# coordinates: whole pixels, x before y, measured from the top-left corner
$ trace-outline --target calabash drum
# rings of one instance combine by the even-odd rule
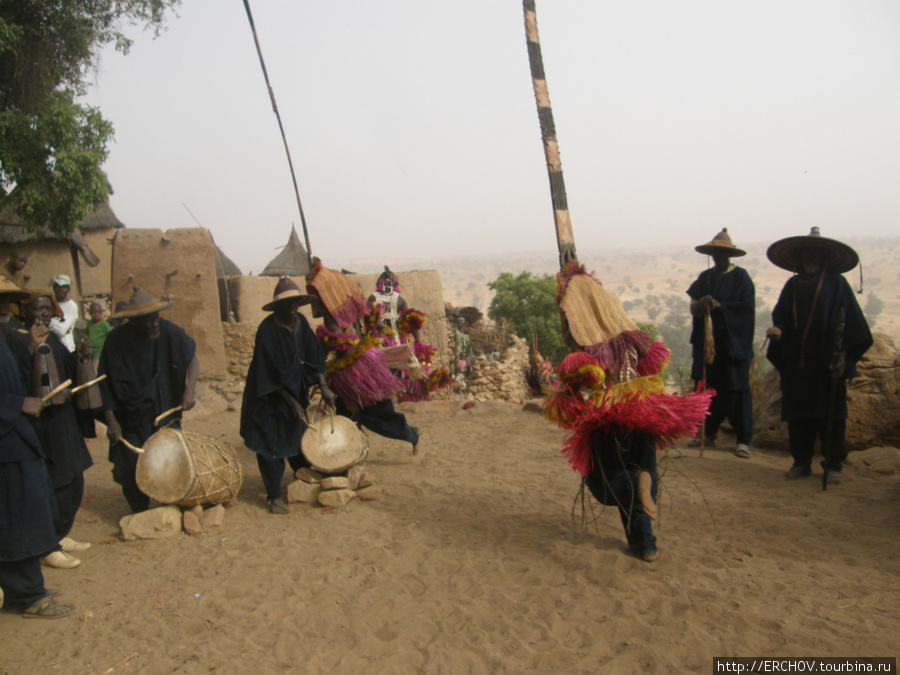
[[[201,504],[215,504],[229,501],[237,495],[242,483],[242,468],[233,449],[227,444],[211,438],[170,428],[164,428],[152,435],[143,446],[144,453],[138,456],[136,475],[137,485],[144,494],[164,504],[174,504],[188,508]]]
[[[315,470],[329,474],[341,473],[364,460],[368,453],[368,447],[364,437],[354,422],[346,417],[337,415],[325,416],[315,415],[311,417],[313,426],[306,429],[301,442],[301,451]]]

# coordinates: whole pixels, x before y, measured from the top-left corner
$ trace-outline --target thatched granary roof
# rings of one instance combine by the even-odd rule
[[[213,237],[214,255],[215,259],[216,279],[232,276],[242,276],[242,273],[235,263],[229,258],[224,253],[215,242]],[[212,234],[210,233],[211,239]]]
[[[278,276],[287,275],[291,277],[307,276],[310,271],[309,257],[307,251],[299,239],[295,227],[292,226],[291,233],[287,244],[283,249],[267,266],[260,274],[260,276]]]
[[[95,266],[99,263],[99,259],[82,238],[82,232],[113,228],[124,228],[125,226],[114,213],[107,202],[96,206],[94,210],[65,238],[49,231],[46,227],[34,228],[24,228],[22,219],[15,213],[13,208],[9,207],[0,211],[0,243],[14,246],[28,242],[43,241],[67,241],[71,246],[79,251],[89,266]]]
[[[25,228],[21,219],[11,206],[0,211],[0,244],[13,245],[32,241],[51,240],[63,240],[64,238],[51,232],[46,227],[34,228]],[[114,213],[107,202],[98,206],[77,226],[76,230],[89,231],[110,228],[121,228],[126,227]]]

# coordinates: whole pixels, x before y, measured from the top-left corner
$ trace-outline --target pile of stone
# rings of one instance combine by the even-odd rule
[[[253,353],[255,342],[255,336],[258,326],[254,323],[239,323],[223,322],[222,325],[224,345],[226,357],[226,365],[229,377],[239,379],[245,379]]]
[[[499,360],[491,360],[480,354],[471,365],[466,400],[480,402],[487,400],[502,400],[521,403],[531,398],[528,389],[525,376],[529,366],[529,351],[525,341],[515,336],[511,336],[512,343]]]
[[[366,471],[364,463],[360,462],[344,472],[337,474],[329,474],[306,468],[298,469],[295,473],[295,480],[287,486],[286,497],[289,503],[298,502],[333,507],[345,506],[355,499],[367,501],[377,499],[382,496],[381,488],[374,484],[370,474]]]
[[[221,503],[204,509],[202,505],[183,510],[177,506],[168,505],[155,508],[139,513],[123,517],[119,522],[120,534],[123,540],[130,541],[141,539],[158,539],[185,533],[191,535],[198,535],[215,528],[220,528],[224,525],[225,509]]]

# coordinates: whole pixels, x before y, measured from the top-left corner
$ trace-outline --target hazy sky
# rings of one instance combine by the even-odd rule
[[[813,224],[834,238],[897,235],[900,226],[900,2],[857,0],[672,1],[537,0],[538,24],[577,249],[698,245],[727,225],[737,245],[807,233]],[[437,1],[433,0],[251,0],[251,9],[291,151],[314,254],[333,267],[358,258],[393,260],[426,255],[557,250],[549,190],[527,56],[520,0]],[[244,273],[259,272],[287,240],[292,222],[303,235],[287,161],[241,0],[186,0],[161,37],[138,33],[129,56],[106,50],[87,100],[115,124],[116,138],[105,166],[114,189],[112,208],[128,227],[169,229],[196,225],[185,204]]]

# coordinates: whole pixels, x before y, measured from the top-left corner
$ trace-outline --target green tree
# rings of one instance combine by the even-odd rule
[[[874,293],[870,293],[867,298],[865,306],[863,311],[866,319],[870,326],[874,326],[876,322],[876,318],[882,313],[884,306],[884,302]]]
[[[132,43],[122,32],[125,25],[144,25],[158,32],[162,27],[166,10],[180,5],[180,0],[0,0],[0,210],[12,206],[28,228],[45,226],[61,236],[70,233],[92,208],[108,198],[108,183],[101,167],[107,156],[114,129],[96,108],[79,104],[100,49],[111,42],[124,54]]]
[[[521,338],[529,341],[533,334],[537,336],[540,351],[544,357],[557,364],[569,352],[562,339],[560,319],[555,301],[555,277],[551,275],[536,276],[528,272],[523,272],[516,276],[506,272],[501,274],[487,286],[495,292],[488,311],[489,318],[498,323],[505,320],[513,332]]]
[[[691,320],[688,308],[688,302],[683,301],[679,303],[672,303],[670,310],[662,322],[657,324],[659,335],[671,352],[671,359],[667,371],[673,378],[680,391],[684,393],[693,388],[690,374],[692,357],[690,344]]]

